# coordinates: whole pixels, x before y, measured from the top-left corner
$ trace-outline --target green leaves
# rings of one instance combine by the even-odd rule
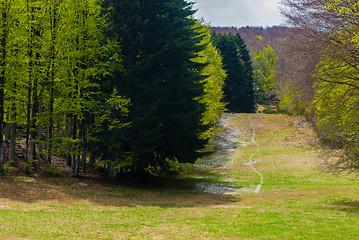
[[[270,45],[266,44],[266,45],[262,50],[258,50],[254,52],[254,62],[253,67],[254,65],[253,76],[255,85],[257,93],[257,97],[260,102],[264,102],[270,99],[273,95],[273,90],[276,84],[276,76],[274,71],[274,67],[277,59],[276,52]]]
[[[210,29],[206,26],[201,24],[201,22],[197,22],[194,28],[203,38],[199,45],[203,46],[204,50],[200,51],[195,58],[191,60],[197,63],[206,64],[200,73],[203,77],[204,90],[205,94],[199,98],[199,102],[205,104],[205,111],[203,115],[203,124],[211,126],[210,129],[203,134],[203,138],[213,138],[215,134],[215,125],[223,114],[225,110],[224,94],[223,92],[224,82],[227,75],[225,71],[222,66],[222,58],[217,50],[213,45],[211,41]]]

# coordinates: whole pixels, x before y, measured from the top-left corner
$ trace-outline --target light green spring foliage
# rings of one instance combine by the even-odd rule
[[[285,111],[294,115],[302,115],[306,112],[307,106],[303,101],[299,93],[301,90],[296,87],[295,84],[289,83],[287,83],[286,86],[282,86],[284,90],[282,90],[279,98],[280,102],[280,108],[285,110]]]
[[[273,90],[275,86],[276,82],[276,76],[274,71],[274,67],[277,59],[277,55],[274,49],[267,43],[262,50],[258,50],[254,52],[253,75],[254,80],[257,93],[258,100],[263,102],[270,99],[273,94]],[[258,40],[261,41],[263,40],[263,37],[257,36]]]
[[[358,104],[359,98],[357,89],[359,85],[354,83],[350,77],[354,74],[359,74],[357,70],[353,68],[349,68],[344,64],[339,62],[334,69],[331,61],[325,62],[327,60],[322,60],[320,67],[319,65],[320,70],[325,71],[325,75],[331,74],[335,75],[344,72],[349,73],[348,77],[343,77],[340,84],[337,83],[337,79],[328,77],[324,79],[322,74],[318,74],[318,78],[323,81],[318,81],[315,86],[316,90],[316,96],[315,100],[316,112],[318,116],[318,125],[322,131],[327,131],[328,137],[333,138],[337,137],[349,139],[356,136],[359,131],[359,106]]]
[[[316,76],[318,80],[315,86],[316,90],[316,94],[314,103],[315,105],[317,117],[317,125],[319,129],[327,138],[337,142],[352,145],[350,150],[359,150],[358,140],[359,124],[359,83],[355,80],[359,74],[358,68],[349,65],[341,60],[324,58],[317,67],[318,67],[318,72]]]
[[[327,57],[323,57],[317,67],[317,73],[315,76],[317,79],[316,87],[315,105],[317,117],[317,125],[322,134],[331,142],[341,146],[345,146],[347,161],[340,162],[350,167],[359,168],[358,158],[359,152],[359,89],[358,77],[359,71],[357,67],[358,61],[357,57],[359,45],[359,30],[357,21],[353,21],[354,19],[358,20],[359,16],[357,11],[358,7],[358,2],[350,3],[346,1],[333,0],[328,2],[326,7],[345,17],[352,25],[349,24],[346,28],[333,34],[332,38],[336,40],[332,47],[327,49]],[[341,49],[340,57],[336,54],[330,54],[337,49]]]
[[[1,54],[0,61],[5,63],[1,66],[1,70],[4,74],[5,80],[4,82],[5,98],[4,108],[7,109],[11,107],[18,106],[26,100],[25,82],[28,80],[28,72],[25,67],[25,66],[29,60],[27,56],[27,52],[25,46],[28,44],[26,36],[26,26],[22,22],[26,20],[26,16],[19,17],[20,13],[25,9],[25,2],[21,1],[1,1],[1,25],[0,29],[1,35],[1,41],[5,41],[5,56]],[[2,13],[6,13],[6,18],[4,18]],[[1,45],[1,52],[4,52]],[[14,23],[18,20],[17,24]]]
[[[57,144],[71,141],[66,139],[67,131],[66,115],[76,115],[78,120],[82,119],[85,111],[95,111],[98,106],[93,97],[100,86],[91,80],[100,78],[103,76],[110,75],[112,71],[122,69],[118,43],[105,39],[101,29],[105,26],[105,21],[100,15],[101,8],[98,0],[21,0],[13,1],[7,0],[0,3],[0,10],[6,13],[6,20],[1,14],[0,37],[6,36],[6,58],[0,60],[5,62],[5,72],[6,80],[4,85],[5,93],[5,118],[8,122],[12,122],[22,125],[26,124],[26,111],[28,100],[28,88],[32,90],[31,95],[32,99],[38,98],[37,102],[39,110],[31,117],[35,119],[37,126],[47,127],[50,123],[50,114],[53,118],[53,125],[56,126],[54,136],[57,140]],[[129,101],[125,100],[115,102],[122,105],[114,108],[125,108]],[[50,104],[53,99],[53,111],[50,113]],[[35,104],[33,99],[30,104]],[[47,134],[46,129],[43,134]]]
[[[200,45],[204,46],[204,50],[198,53],[197,57],[192,60],[198,63],[207,64],[202,71],[202,75],[205,77],[203,81],[204,85],[204,89],[205,95],[201,98],[200,102],[205,104],[206,108],[203,118],[203,123],[206,125],[210,125],[214,126],[218,121],[225,110],[225,104],[223,100],[223,92],[224,82],[227,76],[226,72],[222,67],[222,58],[219,53],[210,40],[211,36],[209,27],[205,25],[198,21],[195,27],[198,32],[203,36],[203,40],[201,41]],[[215,129],[216,128],[212,127],[202,135],[205,138],[213,138],[215,134]]]
[[[348,22],[353,24],[353,25],[357,30],[352,32],[354,33],[347,39],[350,41],[359,45],[359,33],[358,28],[359,8],[359,3],[358,1],[338,0],[331,0],[326,3],[325,8],[328,10],[334,10],[337,14],[346,16],[345,17]]]

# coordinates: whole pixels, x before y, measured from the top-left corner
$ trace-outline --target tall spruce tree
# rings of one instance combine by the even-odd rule
[[[253,71],[251,63],[251,59],[245,43],[239,34],[234,35],[230,34],[212,34],[212,42],[220,52],[223,58],[223,66],[228,75],[225,81],[225,86],[224,90],[225,100],[228,104],[227,107],[229,111],[236,112],[242,112],[251,113],[256,111],[255,92],[253,78]]]
[[[112,31],[108,33],[112,36],[122,36],[125,72],[117,74],[116,79],[121,83],[120,94],[131,99],[129,117],[131,127],[123,131],[123,139],[121,149],[122,153],[131,153],[132,159],[129,163],[128,170],[142,172],[150,167],[156,170],[166,169],[168,159],[184,162],[194,162],[199,155],[198,150],[202,148],[206,142],[198,137],[208,128],[202,122],[202,118],[205,108],[204,104],[199,102],[200,97],[204,94],[201,72],[202,64],[191,61],[203,47],[199,45],[201,38],[194,28],[195,21],[189,17],[194,13],[190,4],[183,0],[159,0],[155,1],[147,0],[126,0],[122,1],[106,0],[104,5],[111,6],[111,22],[113,26]]]

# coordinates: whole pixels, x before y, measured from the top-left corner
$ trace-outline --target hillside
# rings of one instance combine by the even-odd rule
[[[223,133],[218,137],[216,153],[201,160],[193,167],[184,164],[181,168],[184,175],[176,178],[158,178],[146,179],[139,183],[124,179],[117,183],[107,183],[100,179],[59,177],[60,178],[9,176],[0,178],[0,239],[7,239],[359,239],[359,228],[357,224],[359,220],[359,194],[358,175],[333,175],[322,170],[323,160],[318,153],[318,140],[311,125],[302,118],[284,115],[244,114],[228,114],[222,120]]]
[[[255,50],[261,49],[266,45],[264,44],[269,44],[277,50],[279,50],[282,40],[286,38],[291,30],[290,28],[283,26],[276,26],[264,28],[262,27],[251,27],[246,27],[239,28],[231,27],[211,27],[211,32],[230,34],[228,33],[234,34],[239,33],[246,42],[249,50],[251,53]],[[259,42],[256,36],[262,36],[264,41]]]

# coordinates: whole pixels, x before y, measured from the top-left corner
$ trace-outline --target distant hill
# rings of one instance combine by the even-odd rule
[[[239,33],[246,42],[249,51],[252,52],[256,50],[261,49],[267,44],[271,45],[272,47],[278,51],[280,51],[280,46],[283,39],[287,38],[291,30],[291,28],[283,26],[263,27],[251,27],[247,26],[247,27],[238,28],[234,27],[211,27],[211,32],[230,34],[228,33],[234,34]],[[258,41],[257,36],[263,36],[263,41]]]

